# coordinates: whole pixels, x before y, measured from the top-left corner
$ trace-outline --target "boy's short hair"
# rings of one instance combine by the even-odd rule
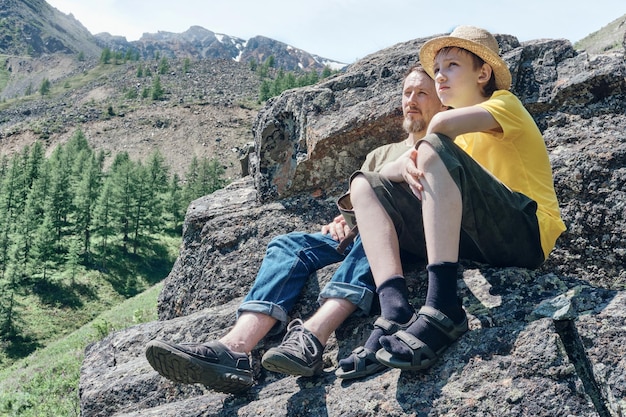
[[[507,64],[502,59],[499,54],[499,46],[494,36],[486,30],[471,26],[458,26],[450,35],[434,38],[426,42],[419,51],[420,62],[428,74],[434,79],[434,61],[437,54],[441,49],[448,47],[455,47],[463,49],[472,53],[481,59],[492,67],[496,88],[502,90],[507,90],[511,88],[512,77]]]
[[[473,69],[476,70],[480,69],[485,62],[482,58],[468,50],[461,48],[453,46],[444,47],[438,51],[436,57],[440,54],[447,54],[451,49],[456,49],[466,54],[471,58],[473,65]],[[490,97],[498,89],[496,83],[496,78],[493,71],[488,81],[482,88],[482,93],[484,97]]]

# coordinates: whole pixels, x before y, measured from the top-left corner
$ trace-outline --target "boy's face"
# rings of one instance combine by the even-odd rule
[[[402,104],[404,119],[403,126],[407,133],[415,133],[426,129],[432,118],[436,113],[444,109],[437,95],[434,82],[428,75],[418,71],[414,71],[407,76],[404,82],[403,87]]]
[[[481,102],[485,99],[482,95],[482,88],[486,81],[485,76],[492,73],[486,74],[488,65],[484,64],[482,68],[475,68],[474,60],[470,52],[464,50],[459,48],[453,47],[441,51],[436,55],[433,69],[435,78],[436,91],[443,104],[455,108],[465,107]]]

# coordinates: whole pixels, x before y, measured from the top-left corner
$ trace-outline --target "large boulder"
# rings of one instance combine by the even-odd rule
[[[626,92],[624,53],[591,56],[574,50],[567,40],[537,40],[520,44],[513,36],[498,36],[505,58],[513,73],[513,91],[522,99],[544,134],[552,162],[556,187],[567,228],[548,261],[540,269],[496,268],[464,263],[458,283],[471,328],[429,371],[420,373],[391,370],[350,384],[335,378],[332,368],[370,333],[373,317],[352,317],[336,331],[323,356],[329,371],[316,378],[298,378],[267,372],[260,365],[260,357],[268,347],[279,343],[280,336],[263,340],[251,355],[258,384],[241,397],[217,393],[198,385],[179,385],[160,377],[146,362],[143,349],[148,341],[158,337],[176,342],[209,340],[220,336],[234,323],[236,308],[253,281],[270,238],[294,230],[316,230],[335,215],[334,199],[347,188],[347,176],[358,167],[368,149],[404,137],[399,127],[400,81],[416,57],[424,38],[403,43],[364,58],[342,74],[315,86],[285,92],[262,109],[255,125],[255,151],[250,160],[251,175],[218,192],[192,202],[187,212],[180,254],[159,296],[159,320],[115,333],[88,347],[80,376],[81,416],[403,416],[617,416],[626,414],[626,290],[626,244],[624,234],[626,218]],[[318,291],[330,278],[336,267],[330,266],[311,277],[291,316],[306,318],[315,310]],[[424,265],[406,266],[412,304],[420,306],[426,293]]]

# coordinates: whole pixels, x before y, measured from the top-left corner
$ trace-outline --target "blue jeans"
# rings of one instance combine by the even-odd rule
[[[330,234],[293,232],[288,234],[278,236],[269,243],[262,263],[252,287],[238,310],[238,314],[246,311],[266,314],[278,320],[278,325],[272,330],[271,335],[280,331],[284,328],[288,316],[308,278],[319,269],[338,262],[342,262],[330,281],[320,293],[318,301],[322,303],[327,298],[341,298],[349,301],[365,314],[369,313],[375,293],[375,286],[368,262],[359,236],[348,246],[343,254],[336,252],[338,242],[331,238]]]

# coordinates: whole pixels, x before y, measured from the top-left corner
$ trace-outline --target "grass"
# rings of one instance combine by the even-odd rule
[[[0,92],[5,88],[7,84],[10,77],[10,73],[5,69],[7,57],[3,55],[0,55]]]
[[[94,81],[99,80],[106,82],[109,76],[114,73],[120,71],[128,71],[129,65],[134,64],[130,62],[126,64],[116,64],[97,65],[83,72],[64,79],[53,82],[50,91],[46,97],[49,98],[54,97],[66,92],[69,88],[74,89],[78,89]],[[40,85],[33,85],[33,90],[32,94],[9,99],[0,104],[0,110],[5,110],[15,105],[31,101],[42,99],[39,89]],[[4,68],[3,56],[0,55],[0,92],[5,87],[10,75]]]
[[[103,338],[113,331],[123,329],[136,324],[157,320],[157,298],[162,286],[161,282],[170,271],[178,253],[181,236],[160,235],[152,244],[144,246],[142,258],[128,254],[114,253],[109,255],[105,273],[94,270],[80,270],[72,276],[68,271],[57,272],[47,280],[39,280],[30,284],[28,289],[17,294],[15,311],[18,330],[13,337],[0,342],[0,417],[22,416],[26,417],[45,416],[80,416],[78,388],[80,369],[84,356],[84,350],[88,344]]]
[[[17,328],[14,334],[4,340],[0,340],[0,365],[7,366],[60,338],[70,333],[110,309],[161,281],[169,273],[178,253],[181,237],[161,233],[154,241],[144,243],[141,256],[121,252],[121,248],[113,245],[107,257],[106,265],[92,265],[94,269],[86,270],[82,266],[73,276],[67,271],[56,271],[46,279],[35,278],[15,293],[14,324]]]
[[[142,293],[121,303],[110,310],[98,315],[95,319],[68,335],[35,352],[26,358],[18,361],[8,368],[0,371],[0,416],[18,416],[31,417],[40,416],[80,416],[78,388],[80,368],[84,355],[84,349],[88,344],[101,339],[111,331],[125,328],[143,322],[157,320],[156,304],[158,295],[162,287],[162,283],[158,283]]]
[[[583,49],[592,54],[600,54],[612,51],[618,51],[622,49],[622,42],[626,31],[624,28],[624,23],[626,20],[626,15],[611,22],[599,30],[588,35],[574,44],[574,48],[577,50],[583,50]]]

